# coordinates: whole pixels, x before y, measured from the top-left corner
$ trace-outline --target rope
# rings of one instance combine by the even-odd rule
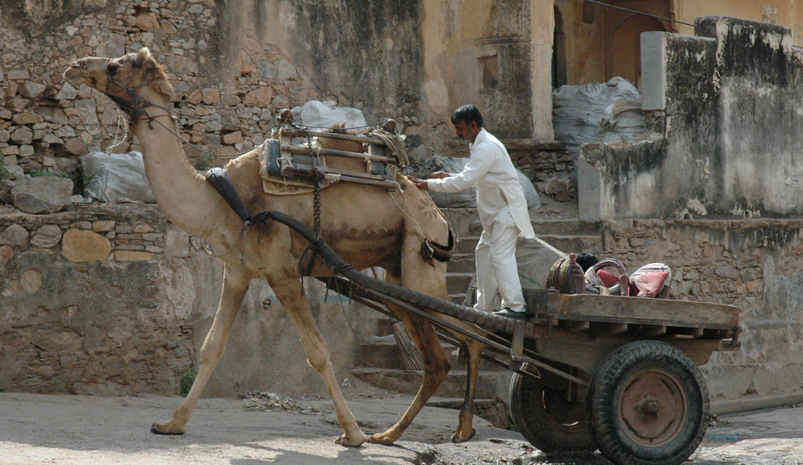
[[[396,158],[399,167],[399,171],[406,169],[409,164],[409,158],[404,141],[403,136],[398,135],[379,128],[375,128],[371,127],[362,132],[366,136],[375,137],[383,141],[384,144],[389,148]]]

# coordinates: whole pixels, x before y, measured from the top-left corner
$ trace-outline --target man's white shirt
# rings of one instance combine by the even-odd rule
[[[461,173],[440,179],[427,179],[428,187],[435,192],[456,193],[476,185],[478,214],[485,231],[492,232],[496,225],[511,226],[510,218],[525,238],[535,237],[530,220],[525,197],[514,166],[504,146],[499,140],[482,128],[470,146],[470,159]]]

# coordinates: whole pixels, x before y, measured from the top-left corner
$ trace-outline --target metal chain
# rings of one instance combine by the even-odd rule
[[[320,186],[320,182],[319,171],[315,168],[314,181],[314,197],[313,201],[314,211],[314,231],[316,235],[320,237],[321,231],[321,203]]]
[[[314,161],[316,158],[312,146],[312,142],[309,128],[304,128],[303,131],[306,137],[313,170],[313,184],[314,188],[313,197],[314,217],[313,218],[313,229],[316,235],[320,237],[321,233],[321,207],[320,184],[321,173],[315,165]]]

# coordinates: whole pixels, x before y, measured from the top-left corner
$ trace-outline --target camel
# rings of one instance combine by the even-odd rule
[[[320,374],[333,401],[339,426],[344,432],[336,441],[343,446],[359,446],[365,441],[389,445],[398,439],[446,376],[450,366],[430,321],[388,303],[387,307],[405,326],[424,361],[423,381],[413,401],[399,421],[384,432],[366,436],[358,426],[337,383],[328,350],[305,298],[298,262],[309,244],[298,234],[276,221],[244,229],[244,222],[202,175],[187,162],[170,109],[174,91],[163,68],[157,63],[146,47],[137,52],[117,58],[84,57],[70,64],[63,77],[76,87],[85,84],[107,95],[129,115],[131,131],[140,140],[147,176],[159,207],[172,223],[209,243],[224,263],[222,292],[214,321],[200,351],[200,368],[188,395],[169,421],[152,424],[151,431],[157,434],[184,435],[187,423],[224,349],[237,313],[252,278],[264,277],[293,321],[305,351],[309,365]],[[339,256],[359,270],[377,266],[385,269],[388,282],[447,300],[445,262],[426,263],[420,252],[423,239],[445,244],[448,240],[448,224],[430,197],[401,175],[396,176],[401,189],[391,192],[377,187],[338,182],[321,191],[321,235]],[[259,168],[258,153],[257,148],[230,161],[224,170],[251,215],[268,210],[282,211],[309,225],[313,224],[313,195],[271,196],[263,193]],[[472,403],[483,345],[459,334],[455,334],[468,356],[468,379],[466,397],[452,440],[460,443],[474,437]],[[313,276],[331,276],[332,271],[320,263],[312,271]],[[471,325],[446,317],[464,328]]]

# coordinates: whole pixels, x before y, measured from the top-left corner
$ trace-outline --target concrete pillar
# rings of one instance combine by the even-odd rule
[[[586,160],[585,156],[581,155],[578,159],[578,198],[579,216],[581,220],[588,221],[599,221],[607,218],[604,191],[604,180],[602,170]]]
[[[642,108],[645,111],[656,110],[664,110],[666,106],[666,32],[646,32],[641,35],[642,92]]]
[[[554,140],[554,135],[552,123],[552,91],[551,74],[552,52],[555,22],[554,13],[554,0],[530,0],[531,33],[532,107],[533,132],[532,137],[538,140]]]

